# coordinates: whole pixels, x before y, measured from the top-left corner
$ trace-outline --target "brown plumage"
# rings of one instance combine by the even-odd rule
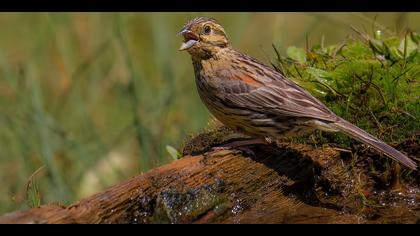
[[[268,137],[276,139],[283,137],[287,137],[311,132],[316,129],[331,132],[341,132],[374,148],[411,169],[417,169],[416,163],[400,152],[359,128],[336,115],[322,103],[302,88],[273,69],[248,56],[233,49],[223,28],[213,19],[205,17],[198,17],[188,22],[179,33],[184,36],[184,42],[179,50],[187,50],[191,56],[194,68],[197,88],[201,99],[214,116],[227,126],[235,130],[257,138],[263,138]]]

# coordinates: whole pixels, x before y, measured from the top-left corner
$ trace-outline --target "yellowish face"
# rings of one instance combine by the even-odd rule
[[[223,27],[214,20],[210,18],[203,17],[199,17],[194,19],[186,24],[183,28],[178,34],[180,34],[184,37],[184,41],[181,46],[179,50],[187,50],[190,54],[198,56],[203,53],[211,53],[220,49],[228,46],[229,42]]]

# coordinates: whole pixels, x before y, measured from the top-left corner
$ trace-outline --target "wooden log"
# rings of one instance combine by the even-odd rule
[[[367,215],[361,192],[368,192],[374,184],[366,173],[355,167],[351,168],[353,159],[332,148],[315,149],[307,145],[299,144],[284,143],[276,145],[255,145],[250,148],[249,156],[237,151],[223,150],[194,155],[192,151],[184,151],[187,155],[176,161],[137,176],[69,206],[51,204],[32,209],[14,212],[0,217],[0,223],[352,223],[371,222]],[[419,219],[415,212],[399,210],[393,211],[393,219],[404,219],[409,222],[415,222]]]

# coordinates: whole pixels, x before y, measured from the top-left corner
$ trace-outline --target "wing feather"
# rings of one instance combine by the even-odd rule
[[[284,115],[294,117],[300,117],[313,118],[325,121],[334,122],[338,120],[337,116],[328,109],[325,105],[302,88],[276,71],[270,69],[270,81],[266,78],[259,78],[261,75],[242,70],[236,70],[234,79],[226,74],[219,74],[219,76],[228,76],[224,78],[217,79],[217,86],[224,92],[217,94],[220,98],[238,107],[244,107],[264,113],[269,113],[275,115]]]

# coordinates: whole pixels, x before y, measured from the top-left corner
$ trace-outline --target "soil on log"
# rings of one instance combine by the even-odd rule
[[[185,145],[182,158],[171,163],[142,174],[69,206],[51,204],[27,210],[10,213],[0,217],[0,223],[420,223],[419,184],[419,174],[411,172],[392,163],[390,167],[383,169],[390,160],[369,149],[358,147],[356,152],[349,152],[330,147],[316,148],[309,145],[286,142],[268,145],[251,145],[246,151],[230,150],[211,151],[210,147],[227,140],[216,140],[211,132],[197,136]],[[419,134],[397,146],[415,159],[419,158],[420,149]]]

